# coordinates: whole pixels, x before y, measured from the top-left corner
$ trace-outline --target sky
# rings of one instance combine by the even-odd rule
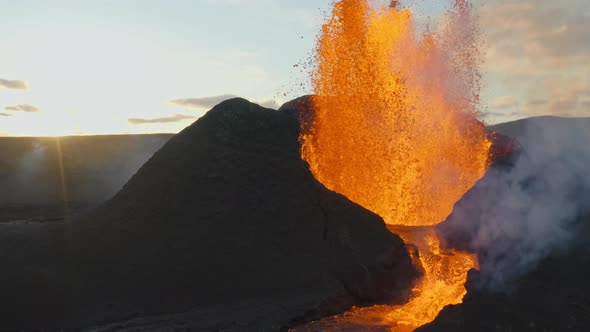
[[[239,96],[271,108],[277,108],[281,103],[311,91],[306,72],[300,65],[309,59],[326,12],[330,7],[331,0],[22,0],[0,0],[0,136],[31,136],[122,133],[178,132],[223,99]],[[590,3],[586,0],[477,0],[476,6],[480,19],[486,52],[482,106],[486,122],[495,123],[536,115],[590,116]],[[435,21],[445,13],[450,1],[438,0],[412,0],[413,7],[420,22]]]

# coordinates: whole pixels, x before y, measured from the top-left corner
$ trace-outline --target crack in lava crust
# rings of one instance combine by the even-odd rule
[[[387,326],[396,331],[414,329],[433,320],[444,305],[461,303],[468,269],[477,266],[476,257],[466,253],[442,250],[432,227],[449,215],[455,202],[484,174],[488,166],[491,143],[484,126],[478,121],[480,80],[479,68],[481,56],[477,22],[468,0],[456,0],[439,32],[427,32],[417,38],[411,10],[397,8],[396,3],[379,7],[364,0],[341,0],[334,3],[331,17],[322,29],[314,59],[315,67],[312,73],[314,115],[312,120],[301,127],[302,158],[309,162],[312,173],[328,188],[340,193],[381,216],[388,224],[402,226],[395,229],[406,241],[417,246],[425,275],[416,288],[410,302],[401,306],[380,306],[354,309],[342,316],[330,320],[369,326]],[[331,330],[341,330],[332,324]]]

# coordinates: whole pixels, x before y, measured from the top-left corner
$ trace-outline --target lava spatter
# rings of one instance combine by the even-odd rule
[[[478,121],[481,53],[476,19],[468,0],[456,0],[439,32],[427,31],[421,35],[417,34],[413,13],[408,9],[399,9],[396,3],[377,7],[365,0],[343,0],[334,2],[331,17],[322,28],[314,58],[315,66],[311,76],[315,94],[313,101],[315,113],[313,123],[301,132],[302,157],[309,162],[312,172],[326,187],[340,193],[381,216],[390,225],[405,226],[397,233],[418,247],[425,275],[414,291],[414,296],[406,305],[394,307],[386,306],[353,310],[342,317],[342,321],[359,323],[369,316],[370,321],[411,330],[432,320],[444,306],[460,302],[465,293],[464,285],[467,271],[477,265],[476,257],[467,253],[443,251],[432,227],[448,216],[454,204],[485,172],[488,167],[491,143],[484,126]]]

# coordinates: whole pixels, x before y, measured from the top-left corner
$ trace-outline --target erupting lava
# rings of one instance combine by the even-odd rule
[[[450,213],[453,205],[483,174],[486,169],[490,145],[484,128],[477,120],[479,84],[479,44],[473,32],[477,30],[466,1],[458,1],[444,30],[439,34],[427,33],[420,39],[416,39],[410,11],[391,8],[374,9],[364,0],[341,0],[334,5],[333,17],[323,28],[316,55],[317,67],[312,78],[316,96],[314,101],[316,113],[312,128],[302,136],[303,156],[310,164],[315,175],[323,184],[382,216],[388,223],[415,226],[433,225],[442,220]]]
[[[437,33],[428,31],[418,38],[410,9],[398,9],[396,0],[388,6],[377,7],[364,0],[341,0],[334,3],[331,19],[323,27],[315,57],[316,67],[312,75],[315,116],[305,127],[301,136],[303,158],[309,162],[312,172],[326,187],[342,194],[383,217],[388,224],[402,226],[396,231],[408,242],[417,246],[425,273],[409,303],[401,306],[382,306],[353,310],[340,318],[347,321],[388,324],[396,329],[413,329],[431,321],[445,305],[459,303],[465,293],[466,272],[477,264],[475,257],[466,253],[443,251],[431,227],[446,218],[457,200],[482,176],[487,168],[491,144],[484,127],[477,119],[479,110],[480,54],[477,24],[467,0],[456,0],[443,28]]]

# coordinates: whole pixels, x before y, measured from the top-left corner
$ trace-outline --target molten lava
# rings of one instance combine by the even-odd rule
[[[342,194],[383,217],[388,224],[402,226],[397,232],[408,242],[418,247],[420,260],[425,272],[409,303],[399,306],[381,306],[353,310],[341,317],[343,321],[370,322],[406,329],[413,329],[433,320],[444,306],[461,302],[468,269],[477,266],[476,257],[466,253],[442,251],[432,226],[447,218],[454,204],[486,172],[491,144],[484,127],[478,120],[480,80],[479,68],[481,56],[477,24],[467,0],[457,0],[448,14],[443,28],[437,33],[428,31],[418,38],[411,10],[397,8],[397,0],[389,6],[376,7],[365,0],[341,0],[334,3],[331,19],[324,25],[318,43],[312,80],[316,96],[313,100],[315,113],[311,123],[305,125],[301,137],[303,158],[309,162],[312,172],[326,187]]]
[[[391,8],[374,9],[364,0],[341,0],[334,5],[333,17],[323,28],[316,55],[317,66],[312,78],[315,90],[315,118],[312,129],[302,136],[302,155],[310,164],[315,175],[323,184],[382,216],[388,223],[415,226],[434,225],[450,214],[453,205],[486,171],[490,145],[484,128],[477,120],[479,84],[479,50],[472,21],[467,4],[460,0],[450,16],[448,25],[440,34],[426,33],[421,39],[417,39],[410,11]]]

